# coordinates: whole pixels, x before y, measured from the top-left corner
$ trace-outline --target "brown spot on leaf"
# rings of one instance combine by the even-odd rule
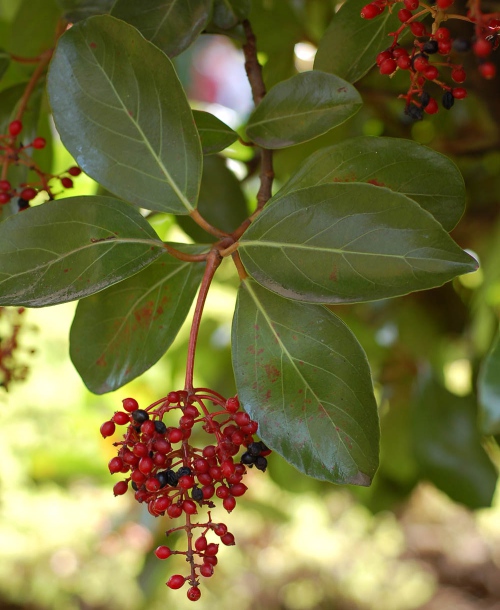
[[[335,264],[329,276],[329,279],[333,281],[337,281],[338,279],[337,272],[338,270],[336,265]]]
[[[106,367],[107,365],[107,363],[104,355],[103,353],[96,361],[96,365],[100,367]]]
[[[91,42],[90,44],[90,48],[95,49],[97,46],[98,45],[94,42]]]
[[[280,373],[278,369],[273,365],[269,364],[265,364],[264,367],[266,375],[269,381],[272,383],[276,382],[279,378],[280,377]]]
[[[385,184],[375,179],[370,179],[372,180],[368,180],[367,183],[377,186],[385,186]]]

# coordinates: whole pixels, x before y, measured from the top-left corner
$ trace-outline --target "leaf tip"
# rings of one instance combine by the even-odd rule
[[[372,481],[372,477],[360,471],[358,471],[353,477],[349,478],[348,483],[354,485],[368,487],[370,486]]]

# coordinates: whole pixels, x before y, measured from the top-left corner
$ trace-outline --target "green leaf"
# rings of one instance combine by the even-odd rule
[[[460,502],[473,509],[490,506],[497,482],[497,473],[481,444],[481,439],[476,426],[476,408],[474,398],[454,396],[435,381],[426,380],[421,387],[418,399],[414,406],[412,428],[416,456],[423,475],[455,501]]]
[[[361,109],[362,101],[360,96],[353,86],[336,76],[316,71],[311,71],[298,74],[287,80],[279,83],[271,89],[250,116],[247,128],[247,136],[264,148],[278,149],[297,144],[314,138],[341,124]]]
[[[346,140],[336,145],[320,149],[309,157],[272,200],[277,201],[285,195],[295,190],[332,182],[367,182],[399,192],[412,199],[429,212],[449,231],[457,224],[465,209],[465,186],[461,173],[453,162],[445,156],[425,146],[409,140],[393,138],[360,137]]]
[[[78,299],[97,292],[134,274],[160,256],[164,251],[163,244],[148,223],[135,208],[114,198],[84,196],[63,199],[46,203],[10,217],[0,224],[0,305],[22,305],[34,307],[42,307]]]
[[[10,52],[18,56],[32,58],[53,47],[58,21],[61,15],[61,11],[55,0],[23,0],[15,16],[10,28],[10,40],[7,47]],[[28,64],[27,68],[32,71],[33,65]]]
[[[210,156],[205,159],[198,208],[201,215],[213,226],[229,233],[235,230],[248,216],[246,202],[239,182],[233,173],[227,167],[224,159],[216,156]],[[215,238],[206,232],[189,217],[178,216],[177,221],[182,228],[191,238],[200,243],[212,242]]]
[[[479,416],[480,428],[483,434],[492,435],[496,435],[500,434],[500,335],[497,334],[495,341],[490,351],[482,364],[478,379],[478,390]]]
[[[149,266],[133,276],[79,302],[70,333],[70,354],[74,365],[89,390],[97,394],[101,394],[115,390],[137,377],[156,363],[173,342],[188,313],[204,272],[205,263],[191,263],[178,260],[165,253]],[[203,248],[170,244],[189,253],[199,253]]]
[[[354,336],[341,320],[323,306],[300,303],[281,298],[248,279],[241,283],[233,323],[233,362],[239,398],[245,409],[259,424],[259,435],[266,444],[307,475],[335,483],[369,485],[378,465],[379,426],[369,367],[364,352]]]
[[[413,201],[403,195],[382,187],[359,183],[337,183],[317,186],[293,192],[281,199],[278,204],[267,207],[245,233],[240,242],[239,253],[248,273],[264,286],[286,297],[310,302],[337,303],[359,302],[381,299],[438,286],[458,275],[473,271],[478,267],[476,261],[457,246],[436,220]]]
[[[92,16],[109,13],[115,1],[116,0],[57,0],[59,5],[64,12],[64,17],[72,23],[74,23]]]
[[[352,83],[363,77],[375,63],[378,53],[389,47],[393,40],[388,34],[398,29],[401,24],[397,17],[397,9],[391,13],[387,10],[379,16],[371,20],[366,20],[360,17],[361,9],[367,4],[366,0],[350,0],[343,4],[332,20],[319,45],[314,64],[315,69],[334,74]]]
[[[10,62],[10,57],[8,53],[4,50],[0,48],[0,79],[6,71],[9,66]]]
[[[232,28],[240,22],[247,18],[250,12],[251,6],[251,0],[214,0],[212,22],[215,27],[225,30]]]
[[[170,57],[176,56],[192,44],[204,29],[211,14],[212,0],[140,0],[117,0],[111,12],[113,16],[127,22],[139,30],[145,38],[154,44]]]
[[[64,144],[83,170],[111,192],[134,204],[152,210],[182,214],[189,214],[196,205],[202,166],[201,147],[189,104],[170,60],[132,26],[109,15],[91,17],[75,25],[61,37],[52,61],[48,77],[48,91],[56,125]]]
[[[202,111],[193,110],[193,115],[200,137],[203,154],[208,155],[222,151],[238,139],[238,134],[212,114]]]

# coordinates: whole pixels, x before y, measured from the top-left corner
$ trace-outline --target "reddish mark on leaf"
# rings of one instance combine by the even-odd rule
[[[265,399],[268,400],[271,398],[271,391],[269,390],[268,389],[265,395]]]
[[[341,93],[342,92],[347,92],[347,88],[345,87],[341,87],[337,89],[337,92]]]
[[[254,345],[250,345],[247,347],[247,351],[252,354],[255,354],[255,349]]]
[[[128,110],[128,115],[131,117],[133,117],[133,112],[130,110]]]
[[[104,355],[103,353],[96,361],[96,365],[100,367],[106,367],[107,365],[107,363]]]
[[[71,269],[68,268],[66,269],[64,269],[63,272],[66,273]]]
[[[372,180],[368,180],[367,183],[377,186],[385,186],[385,184],[375,179],[370,179]]]
[[[329,279],[333,281],[337,281],[338,279],[337,272],[338,270],[336,264],[333,268],[333,269],[329,276]]]
[[[298,391],[299,394],[303,393],[303,389],[301,387]]]
[[[98,45],[94,42],[91,42],[90,44],[90,48],[95,49],[97,46]]]
[[[264,348],[260,348],[257,352],[257,354],[260,354],[264,352]]]
[[[265,364],[264,367],[266,375],[269,381],[272,383],[276,382],[279,378],[280,377],[280,373],[278,369],[273,365],[269,364]]]
[[[149,300],[146,304],[139,308],[134,311],[134,316],[139,326],[148,326],[153,321],[159,318],[164,312],[164,307],[169,301],[168,297],[163,296],[160,303],[155,307],[153,300]]]

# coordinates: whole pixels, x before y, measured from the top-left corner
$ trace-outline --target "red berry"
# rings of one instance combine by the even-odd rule
[[[475,55],[480,58],[487,57],[491,52],[493,48],[491,42],[485,39],[479,38],[473,45],[473,50]]]
[[[223,499],[223,507],[229,512],[230,512],[234,509],[236,505],[236,501],[234,497],[233,496],[229,496]]]
[[[412,23],[411,22],[410,27],[411,31],[414,36],[419,37],[423,36],[426,34],[426,30],[425,25],[420,22],[416,21]]]
[[[433,114],[437,113],[439,108],[437,103],[435,99],[434,98],[430,98],[430,99],[424,110],[427,114]]]
[[[26,201],[30,201],[35,198],[36,194],[37,196],[37,191],[33,188],[30,187],[23,189],[20,194],[20,197]]]
[[[207,540],[205,536],[201,536],[195,540],[195,546],[196,550],[200,552],[205,550],[207,547]]]
[[[227,498],[230,494],[229,488],[224,485],[222,485],[217,488],[216,492],[216,496],[222,499]]]
[[[180,400],[180,396],[178,392],[170,392],[167,396],[167,400],[171,403],[178,404]]]
[[[208,563],[204,563],[200,568],[199,570],[201,575],[207,578],[212,576],[214,572],[214,569],[212,565]]]
[[[131,478],[137,485],[141,485],[145,482],[146,478],[146,474],[145,476],[139,469],[135,469],[131,474]]]
[[[192,515],[197,513],[197,507],[195,502],[191,500],[185,500],[182,505],[182,508],[186,514]]]
[[[172,449],[170,444],[166,439],[160,438],[154,442],[153,447],[156,451],[162,454],[166,454],[170,453],[171,449]]]
[[[434,35],[434,38],[439,41],[448,40],[450,37],[450,32],[447,28],[443,27],[439,27],[436,31]]]
[[[220,523],[216,525],[213,528],[214,533],[219,536],[223,536],[227,531],[227,527],[224,523]]]
[[[109,461],[108,466],[110,473],[113,474],[121,471],[124,465],[122,460],[118,457],[114,457]]]
[[[11,185],[9,181],[5,180],[0,180],[0,190],[3,191],[10,191],[11,187]]]
[[[191,429],[194,425],[194,418],[188,415],[184,415],[180,417],[179,422],[179,427],[182,429]]]
[[[205,556],[203,559],[204,564],[208,564],[212,566],[216,566],[218,562],[218,560],[216,556]]]
[[[228,412],[233,413],[234,413],[239,409],[240,405],[238,398],[235,396],[236,397],[231,397],[227,399],[225,407]]]
[[[419,0],[404,0],[404,4],[407,10],[413,11],[416,10],[419,6]]]
[[[242,483],[238,483],[231,486],[230,491],[233,496],[238,497],[244,495],[248,488]]]
[[[139,405],[137,401],[133,398],[124,398],[122,402],[124,410],[128,412],[132,412],[138,409]]]
[[[395,60],[391,58],[387,59],[385,59],[381,64],[379,69],[381,74],[388,75],[393,74],[397,67],[397,64]]]
[[[206,458],[213,458],[216,454],[216,450],[215,446],[211,445],[207,445],[203,450],[203,456]]]
[[[439,72],[437,68],[433,65],[429,65],[424,69],[423,73],[425,77],[429,80],[434,80],[439,76]]]
[[[393,57],[391,51],[387,50],[378,54],[376,60],[377,65],[380,66],[386,59],[390,59]]]
[[[229,532],[228,532],[221,537],[221,541],[224,545],[229,546],[235,545],[235,539],[233,534]]]
[[[174,444],[179,442],[183,439],[183,435],[182,431],[176,428],[174,428],[169,431],[168,435],[168,439],[170,443],[174,443]]]
[[[454,2],[454,0],[437,0],[437,5],[439,9],[444,10],[450,7]]]
[[[148,456],[149,452],[148,447],[143,443],[139,443],[141,442],[135,444],[132,450],[132,451],[136,456],[140,457],[144,457]]]
[[[182,587],[183,586],[186,579],[183,576],[179,575],[174,575],[169,578],[169,579],[166,584],[172,589],[178,589]]]
[[[361,11],[361,17],[365,19],[372,19],[379,15],[383,12],[383,8],[374,3],[370,3],[364,7]]]
[[[164,513],[165,510],[167,510],[171,503],[171,499],[167,496],[163,496],[158,498],[157,498],[154,503],[154,510],[158,513]]]
[[[22,122],[19,120],[13,120],[9,125],[8,129],[11,136],[16,136],[22,131],[23,127]]]
[[[116,428],[114,422],[110,420],[110,421],[105,422],[101,425],[100,430],[101,433],[104,439],[105,438],[111,436],[114,434]]]
[[[428,60],[425,56],[421,55],[417,55],[413,60],[413,66],[415,70],[419,72],[423,72],[428,66],[429,65]]]
[[[451,78],[457,83],[463,83],[466,79],[466,74],[465,70],[461,67],[457,67],[459,68],[454,68],[451,73]]]
[[[141,458],[138,466],[140,471],[144,474],[149,474],[152,470],[154,466],[154,462],[153,461],[150,457],[146,456]]]
[[[208,544],[205,550],[205,556],[208,557],[217,555],[218,551],[219,545],[215,543],[211,543],[209,544]]]
[[[452,46],[452,41],[450,40],[440,40],[438,43],[438,52],[442,55],[447,55],[450,53]]]
[[[151,477],[146,480],[145,486],[147,490],[151,492],[155,492],[159,490],[161,488],[161,484],[159,480],[155,477]]]
[[[402,9],[400,10],[399,10],[397,15],[399,20],[403,23],[407,22],[413,15],[411,11],[406,9]]]
[[[72,188],[73,186],[73,182],[71,178],[67,177],[62,177],[60,180],[63,187],[66,188]]]
[[[194,586],[187,591],[187,595],[188,599],[192,601],[196,601],[200,599],[201,595],[200,589],[198,587]]]
[[[46,140],[44,138],[40,137],[36,137],[33,141],[33,143],[32,144],[35,149],[41,149],[45,148],[46,144]]]
[[[156,550],[155,551],[155,555],[160,559],[167,559],[172,553],[169,547],[165,546],[161,545],[163,546],[158,546]]]
[[[152,436],[154,435],[156,430],[154,422],[150,420],[146,420],[148,421],[143,422],[141,426],[141,432],[146,436]]]
[[[7,193],[3,192],[0,192],[0,204],[5,204],[7,203],[11,200],[11,196]]]
[[[114,485],[113,490],[115,496],[122,495],[126,493],[128,489],[128,483],[125,481],[121,481],[117,483]]]
[[[238,426],[244,426],[250,423],[251,420],[249,415],[245,412],[239,412],[234,415],[234,419]]]
[[[172,518],[176,518],[180,516],[182,513],[182,509],[179,505],[175,504],[172,504],[172,505],[168,507],[167,512],[168,516]]]
[[[72,176],[74,177],[79,176],[82,172],[82,171],[79,167],[75,166],[68,168],[68,173]],[[138,408],[137,406],[136,408]]]
[[[402,55],[397,58],[397,64],[400,69],[406,70],[410,69],[411,65],[411,60],[409,56],[406,56]]]
[[[464,88],[458,87],[452,89],[452,94],[455,99],[463,99],[468,96],[467,95],[467,90]]]
[[[191,475],[184,475],[179,478],[178,484],[180,488],[185,489],[189,489],[193,487],[194,487],[195,483],[194,477]]]
[[[496,67],[493,63],[489,62],[485,62],[485,63],[479,65],[478,70],[482,77],[489,80],[495,77],[496,73]]]
[[[204,484],[201,489],[203,494],[203,498],[206,500],[212,498],[215,493],[215,487],[211,484]]]
[[[113,417],[113,420],[116,424],[121,425],[125,425],[129,423],[130,421],[129,415],[123,412],[116,412]]]

